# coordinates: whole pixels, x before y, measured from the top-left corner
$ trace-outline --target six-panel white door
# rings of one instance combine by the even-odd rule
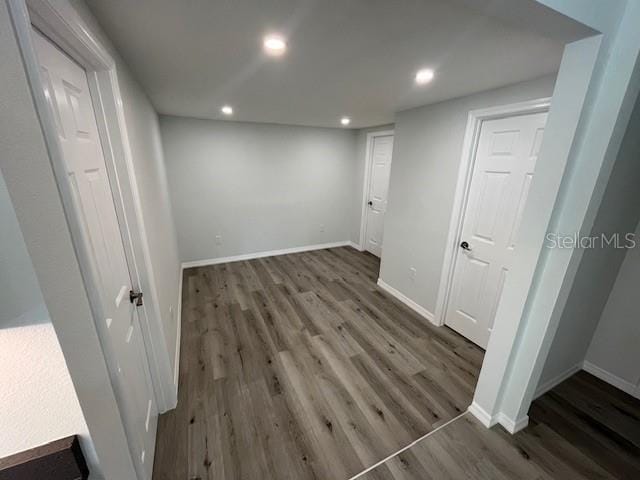
[[[82,240],[90,257],[92,275],[97,287],[103,317],[96,320],[112,381],[125,427],[131,453],[140,479],[151,479],[158,413],[136,308],[129,299],[131,280],[99,136],[85,71],[39,32],[34,30],[33,36],[40,64],[45,93],[55,120],[77,212],[81,220],[83,231]]]
[[[486,121],[482,124],[459,245],[456,256],[453,280],[445,317],[446,324],[483,348],[487,346],[504,283],[510,269],[517,242],[519,226],[532,179],[548,113],[537,113]]]
[[[371,154],[371,167],[370,180],[368,188],[367,213],[365,235],[365,249],[370,252],[379,257],[381,256],[383,236],[384,232],[384,218],[387,206],[389,184],[394,137],[393,135],[385,135],[372,137]]]

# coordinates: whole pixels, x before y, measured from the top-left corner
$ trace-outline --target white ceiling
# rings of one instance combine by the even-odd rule
[[[496,0],[178,0],[86,0],[89,6],[149,96],[159,113],[202,118],[221,118],[220,107],[227,103],[234,107],[233,120],[336,127],[342,115],[352,117],[351,127],[363,127],[393,122],[394,112],[557,72],[564,43],[583,34],[582,29],[531,0],[508,0],[510,8],[518,2],[518,11],[500,19],[485,15]],[[288,51],[284,57],[276,59],[265,57],[260,47],[263,34],[278,31],[288,37]],[[436,69],[436,77],[431,84],[419,88],[414,85],[413,76],[420,66]],[[534,31],[528,19],[545,26],[544,36]]]

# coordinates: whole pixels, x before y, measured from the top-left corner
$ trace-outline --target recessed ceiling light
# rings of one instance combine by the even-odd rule
[[[233,113],[233,109],[231,106],[227,105],[226,105],[221,108],[221,112],[226,115],[232,115]]]
[[[350,124],[351,120],[349,117],[342,117],[340,121],[342,125],[346,126]]]
[[[417,84],[422,85],[429,83],[434,77],[434,71],[430,69],[421,69],[416,73],[415,80]]]
[[[287,47],[286,42],[283,37],[279,35],[273,34],[265,37],[263,41],[263,46],[266,53],[272,56],[280,56],[285,52]]]

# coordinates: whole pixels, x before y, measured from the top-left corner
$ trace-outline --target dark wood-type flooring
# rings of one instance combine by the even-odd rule
[[[379,261],[374,256],[345,247],[189,269],[184,272],[181,354],[178,407],[160,417],[154,471],[154,480],[310,479],[346,480],[465,411],[471,400],[484,352],[445,326],[438,329],[377,287]]]
[[[488,430],[478,423],[471,414],[464,415],[383,464],[358,478],[358,480],[445,480],[450,479],[541,480],[545,479],[576,480],[612,479],[627,480],[640,479],[640,401],[620,391],[585,372],[580,372],[533,402],[530,412],[530,422],[527,428],[512,436],[499,427]]]

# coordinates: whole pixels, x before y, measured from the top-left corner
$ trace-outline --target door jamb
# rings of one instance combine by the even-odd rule
[[[440,280],[435,313],[433,323],[439,326],[444,325],[452,284],[455,265],[457,248],[461,233],[475,161],[477,146],[483,122],[489,120],[549,111],[551,103],[551,98],[542,98],[534,100],[469,111],[462,150],[452,212]]]
[[[395,132],[394,128],[389,130],[384,130],[371,132],[367,133],[366,142],[365,159],[363,185],[363,189],[361,207],[361,216],[359,242],[359,250],[364,251],[365,249],[365,241],[367,217],[367,201],[371,180],[372,158],[372,147],[374,138],[384,136],[394,136],[394,142],[395,140]]]
[[[117,216],[133,287],[148,292],[148,302],[138,310],[156,403],[161,412],[172,408],[177,400],[177,385],[174,384],[171,363],[174,359],[169,359],[159,314],[160,310],[153,282],[150,260],[133,166],[132,153],[127,134],[122,98],[120,93],[115,61],[106,48],[82,25],[76,12],[70,9],[65,11],[51,0],[9,0],[8,4],[35,104],[50,155],[52,165],[73,238],[79,239],[82,231],[66,176],[62,151],[53,119],[43,92],[39,65],[31,37],[32,25],[37,28],[84,68],[86,72]],[[90,268],[89,256],[81,242],[73,242],[80,263],[84,281],[96,319],[101,308],[97,289]]]

